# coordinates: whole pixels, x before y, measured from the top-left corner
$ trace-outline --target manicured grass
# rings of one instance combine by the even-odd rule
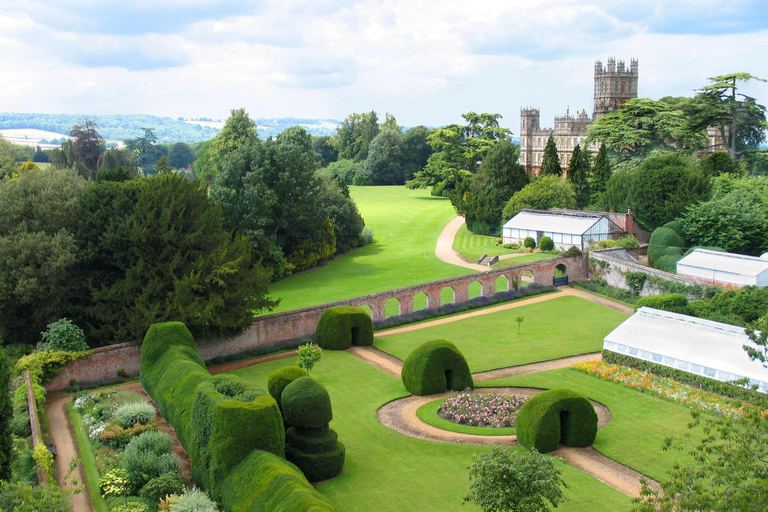
[[[82,461],[92,502],[96,512],[109,512],[109,508],[107,503],[100,493],[99,482],[100,477],[95,464],[95,455],[80,413],[75,409],[70,401],[67,405],[75,434],[77,440],[78,448]]]
[[[454,343],[465,357],[472,373],[600,351],[605,336],[629,316],[622,313],[577,297],[565,296],[538,303],[414,331],[377,338],[374,343],[375,347],[403,360],[421,343],[435,339],[445,339]],[[516,319],[520,315],[524,318],[519,334]]]
[[[367,224],[374,232],[374,243],[366,247],[357,249],[321,267],[286,278],[270,285],[270,294],[275,298],[282,298],[281,304],[275,311],[291,310],[456,276],[468,274],[471,270],[441,262],[435,255],[435,246],[441,230],[456,215],[448,199],[429,196],[429,190],[409,190],[403,187],[350,187],[350,192]]]
[[[470,232],[467,228],[465,223],[458,231],[453,244],[453,249],[472,261],[476,261],[485,254],[492,256],[518,253],[519,251],[511,249],[507,249],[496,245],[497,237],[478,235]]]
[[[676,460],[686,465],[692,461],[686,451],[662,450],[663,440],[669,436],[681,437],[688,431],[687,424],[691,421],[690,408],[627,388],[621,384],[613,383],[568,368],[481,383],[482,387],[507,386],[534,387],[549,389],[554,388],[566,388],[575,390],[608,407],[612,416],[610,423],[598,432],[594,448],[608,457],[632,468],[656,480],[666,480],[666,471],[672,468]],[[699,439],[693,434],[693,440]]]
[[[445,399],[440,399],[423,405],[416,412],[418,418],[428,424],[441,429],[453,432],[480,435],[494,436],[511,435],[516,434],[516,427],[502,428],[494,428],[478,427],[453,423],[440,417],[438,413],[439,408],[442,406]]]
[[[473,505],[462,505],[462,498],[468,491],[468,468],[474,454],[488,450],[484,447],[426,441],[401,435],[381,425],[377,417],[377,410],[381,405],[408,394],[399,379],[385,373],[345,352],[324,351],[323,357],[311,374],[328,389],[333,405],[334,418],[330,426],[339,434],[339,439],[346,447],[346,460],[343,473],[339,477],[318,484],[317,488],[332,500],[339,510],[346,512],[362,511],[366,512],[437,511],[476,512],[480,508]],[[630,499],[586,474],[564,464],[558,464],[570,488],[565,491],[570,501],[558,507],[558,511],[574,512],[587,510],[600,512],[629,511],[632,505]],[[297,364],[294,358],[265,363],[232,372],[265,388],[269,373],[282,366]]]
[[[524,255],[501,260],[497,263],[490,267],[494,269],[511,266],[538,261],[555,257],[555,255],[547,253],[532,253]]]

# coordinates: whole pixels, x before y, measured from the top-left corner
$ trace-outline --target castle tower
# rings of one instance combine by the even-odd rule
[[[624,61],[616,62],[614,58],[609,58],[607,67],[603,68],[601,61],[596,61],[594,75],[594,101],[593,120],[597,119],[603,115],[620,110],[628,100],[638,98],[638,63],[637,59],[631,59],[630,68],[626,69]]]
[[[532,154],[534,146],[534,134],[540,131],[540,113],[539,109],[529,107],[527,108],[521,108],[520,119],[521,124],[520,133],[520,163],[530,169],[534,162]]]

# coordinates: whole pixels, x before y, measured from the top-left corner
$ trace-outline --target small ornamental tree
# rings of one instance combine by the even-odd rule
[[[307,343],[298,347],[298,357],[299,361],[297,365],[300,368],[309,372],[322,357],[322,349],[318,347],[314,347],[311,343]]]
[[[42,340],[36,348],[40,351],[51,350],[71,352],[88,350],[88,346],[85,340],[85,336],[84,331],[70,320],[65,317],[55,322],[48,324],[46,331],[41,333]]]
[[[554,466],[555,458],[542,455],[535,450],[527,451],[516,450],[510,447],[493,445],[490,451],[473,457],[473,462],[469,467],[470,491],[463,501],[479,505],[483,512],[538,512],[547,511],[566,501],[563,489],[568,487],[561,477],[561,471]]]

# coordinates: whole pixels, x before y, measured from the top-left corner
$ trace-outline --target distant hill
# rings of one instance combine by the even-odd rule
[[[96,123],[100,135],[107,141],[122,141],[126,139],[135,138],[144,134],[143,128],[153,128],[159,143],[171,143],[180,142],[193,143],[213,138],[220,132],[223,120],[215,121],[211,120],[197,121],[147,115],[91,115],[67,114],[13,113],[0,113],[0,130],[13,129],[42,130],[67,136],[74,124],[82,124],[86,118]],[[299,125],[304,127],[308,133],[318,136],[333,134],[340,123],[334,120],[323,120],[288,118],[256,118],[259,137],[264,138],[275,136],[288,127]]]

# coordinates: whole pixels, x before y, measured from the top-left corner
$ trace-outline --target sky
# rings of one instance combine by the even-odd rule
[[[438,126],[461,121],[461,114],[470,111],[502,114],[501,124],[518,134],[520,108],[529,106],[541,108],[542,126],[552,126],[554,116],[583,109],[592,114],[594,61],[638,59],[640,97],[691,96],[713,76],[741,71],[768,79],[768,11],[765,0],[522,0],[44,0],[0,0],[0,111],[84,114],[153,114],[159,116],[224,119],[232,108],[245,108],[252,118],[291,117],[341,120],[352,112],[392,113],[403,126]],[[768,105],[768,82],[745,84],[742,91]]]

